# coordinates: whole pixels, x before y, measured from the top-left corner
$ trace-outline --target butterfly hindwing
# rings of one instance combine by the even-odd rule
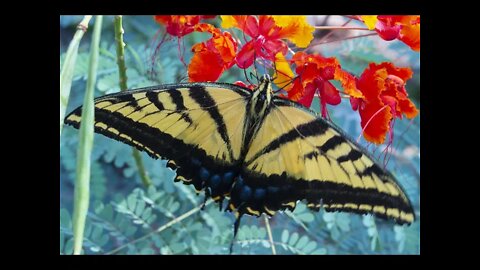
[[[241,135],[245,119],[246,99],[249,94],[245,89],[231,85],[203,83],[199,84],[180,84],[141,89],[108,95],[95,99],[95,131],[114,139],[122,141],[148,153],[151,157],[169,159],[169,166],[177,171],[177,180],[181,180],[187,184],[194,184],[197,190],[202,190],[207,182],[215,187],[212,195],[218,197],[227,191],[233,181],[234,172],[239,161],[243,139]],[[81,115],[81,108],[77,108],[66,119],[66,123],[78,128],[80,123]]]
[[[395,219],[399,223],[412,223],[414,216],[410,203],[404,192],[396,183],[393,176],[378,165],[355,143],[351,141],[335,127],[296,103],[277,98],[274,105],[266,115],[255,136],[245,157],[240,183],[235,183],[232,193],[231,209],[240,207],[248,214],[256,215],[265,212],[271,215],[277,210],[295,208],[296,200],[306,200],[308,207],[317,210],[322,206],[328,211],[342,211],[362,213],[373,213],[380,217]]]

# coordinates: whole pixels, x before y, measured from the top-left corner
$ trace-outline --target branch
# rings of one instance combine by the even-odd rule
[[[83,104],[81,124],[80,123],[79,146],[77,157],[77,164],[75,185],[74,198],[73,220],[74,250],[73,254],[77,255],[81,253],[86,219],[89,203],[90,166],[91,152],[93,146],[94,116],[94,90],[96,79],[98,62],[99,48],[102,21],[103,17],[101,15],[96,17],[91,45],[88,75],[86,91]]]
[[[342,41],[352,39],[371,36],[377,35],[376,31],[375,33],[371,33],[362,35],[348,37],[336,40],[327,41],[321,42],[314,44],[310,45],[309,48],[311,48],[315,46],[321,45],[334,42]]]
[[[128,87],[127,86],[127,79],[125,59],[125,52],[124,50],[125,44],[123,40],[123,35],[124,31],[122,25],[122,15],[116,15],[114,21],[115,31],[115,35],[117,58],[117,63],[119,71],[119,84],[121,91],[126,91]],[[146,187],[150,186],[153,183],[149,177],[142,160],[140,152],[136,149],[132,147],[132,154],[136,164],[143,184]]]

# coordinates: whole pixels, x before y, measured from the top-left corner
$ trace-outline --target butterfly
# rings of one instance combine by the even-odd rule
[[[184,83],[155,86],[102,96],[95,99],[95,132],[125,143],[145,152],[155,159],[168,159],[167,166],[177,171],[175,181],[194,186],[198,192],[205,191],[206,198],[210,197],[221,205],[228,198],[227,210],[234,212],[238,216],[233,229],[236,236],[242,214],[260,216],[263,212],[272,217],[279,210],[295,210],[297,201],[304,200],[309,208],[318,211],[321,207],[328,211],[343,211],[363,214],[370,213],[382,218],[392,219],[399,224],[411,224],[415,218],[411,203],[393,175],[385,170],[358,144],[349,138],[336,126],[302,105],[273,94],[270,75],[264,75],[255,89],[251,90],[237,85],[225,83]],[[78,107],[66,117],[65,123],[76,128],[80,127],[82,107]]]

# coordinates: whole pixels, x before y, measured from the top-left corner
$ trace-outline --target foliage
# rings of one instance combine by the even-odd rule
[[[203,211],[199,211],[157,233],[155,231],[201,204],[204,196],[195,195],[194,187],[172,182],[176,173],[165,167],[165,161],[154,160],[143,153],[142,157],[153,184],[147,190],[141,183],[131,152],[131,147],[95,134],[92,156],[91,175],[91,198],[84,238],[83,254],[228,254],[233,235],[234,216],[230,213],[219,210],[216,204],[208,204]],[[344,213],[310,212],[303,203],[299,203],[295,211],[280,213],[269,219],[277,254],[419,254],[420,209],[419,194],[420,169],[419,134],[420,121],[418,116],[412,120],[406,119],[396,119],[394,129],[395,139],[390,151],[387,167],[399,180],[411,200],[418,220],[410,226],[397,226],[390,222],[371,217]],[[189,72],[178,59],[178,45],[176,40],[165,41],[159,48],[153,65],[151,60],[163,32],[150,16],[124,16],[128,88],[134,88],[184,80]],[[72,254],[73,248],[71,219],[78,139],[78,131],[70,127],[63,127],[60,143],[60,254]],[[325,46],[326,55],[339,57],[343,68],[359,76],[369,62],[395,61],[395,56],[378,53],[383,50],[409,49],[395,40],[391,45],[382,47],[366,38],[346,42],[341,48]],[[245,216],[234,243],[233,254],[272,254],[271,245],[263,218]],[[115,60],[115,50],[113,39],[104,38],[101,43],[95,97],[118,91],[118,71]],[[83,97],[88,64],[88,47],[80,45],[67,112],[80,105]],[[333,122],[345,130],[355,140],[361,134],[360,117],[349,108],[350,104],[343,102],[333,109],[328,105],[329,114]],[[188,50],[193,44],[207,40],[210,36],[203,33],[193,33],[183,39],[186,49],[184,56],[187,62],[194,55]],[[79,19],[69,16],[61,16],[61,36],[72,36]],[[243,71],[231,69],[222,74],[221,81],[234,82],[244,78]],[[368,144],[363,139],[359,142],[383,161],[385,147]],[[401,63],[411,63],[415,72],[420,67],[416,66],[417,57],[409,55]],[[106,17],[104,23],[105,36],[113,30],[113,21]],[[62,62],[68,41],[61,42],[61,52],[60,61]],[[320,113],[319,101],[313,101],[312,109]],[[411,95],[420,92],[418,88],[408,89]],[[156,31],[160,31],[157,40],[153,42]],[[90,37],[87,33],[84,37],[86,44]]]

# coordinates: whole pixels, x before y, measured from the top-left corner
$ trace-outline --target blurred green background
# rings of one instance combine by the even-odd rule
[[[147,189],[141,183],[129,146],[96,134],[92,154],[91,199],[84,242],[84,254],[228,254],[229,245],[233,235],[234,216],[228,212],[220,212],[215,203],[158,234],[149,234],[154,230],[199,205],[204,198],[195,194],[193,187],[173,182],[175,173],[166,167],[164,161],[154,160],[142,153],[147,170],[153,181],[153,186]],[[420,115],[413,120],[397,119],[395,123],[393,150],[387,167],[395,175],[413,203],[417,220],[411,226],[397,226],[393,222],[355,214],[341,213],[311,212],[300,202],[295,211],[279,213],[269,220],[277,254],[420,254]],[[176,39],[164,42],[152,62],[154,52],[164,33],[164,28],[153,21],[153,16],[123,16],[125,34],[128,87],[132,88],[187,81],[187,71],[179,59],[179,48]],[[338,57],[344,69],[358,76],[370,62],[391,61],[397,65],[411,67],[415,75],[407,84],[407,90],[419,109],[420,69],[419,53],[414,52],[399,41],[386,42],[377,37],[362,38],[330,43],[312,48],[311,52],[317,51],[327,56]],[[72,224],[71,220],[78,139],[78,130],[65,125],[60,141],[60,254],[72,254]],[[95,97],[119,91],[114,38],[113,16],[104,16],[103,27]],[[272,254],[263,218],[244,216],[234,247],[234,254]],[[90,41],[93,19],[88,31],[81,41],[67,113],[82,104],[86,83]],[[355,139],[361,132],[359,113],[352,110],[347,99],[338,106],[328,108],[332,120]],[[60,67],[64,58],[64,54],[82,16],[60,16]],[[202,33],[194,33],[184,37],[186,64],[192,55],[190,49],[193,44],[208,39],[210,35]],[[343,16],[317,16],[308,18],[313,24],[342,25]],[[235,68],[224,73],[219,81],[231,83],[238,80],[246,81],[242,70]],[[369,145],[362,139],[361,143],[382,160],[382,146]],[[356,33],[334,32],[329,37],[340,39],[344,35],[351,35]],[[316,39],[326,35],[328,31],[316,31]],[[207,20],[219,27],[220,19]],[[314,101],[312,108],[319,112],[318,101]]]

